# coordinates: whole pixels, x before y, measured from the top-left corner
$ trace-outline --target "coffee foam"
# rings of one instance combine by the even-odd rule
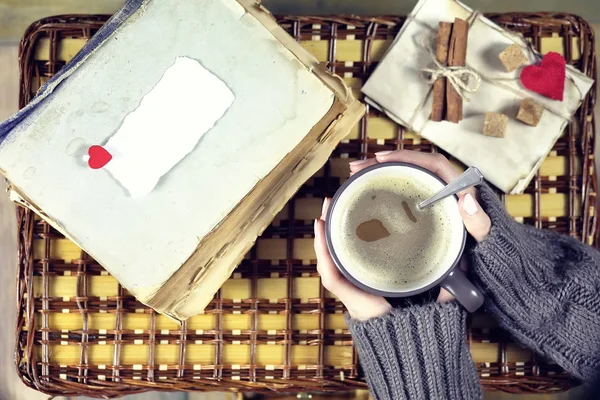
[[[425,172],[405,166],[388,166],[373,170],[359,177],[346,188],[336,201],[331,218],[330,230],[333,248],[338,258],[346,270],[361,283],[382,291],[412,291],[428,285],[441,277],[455,260],[462,246],[464,229],[455,198],[450,197],[422,210],[417,210],[417,203],[431,196],[443,187],[442,183]],[[372,242],[367,242],[358,238],[355,232],[359,224],[372,220],[380,220],[391,235]],[[409,215],[402,202],[406,203],[413,215]],[[413,222],[412,216],[416,217],[417,223]]]

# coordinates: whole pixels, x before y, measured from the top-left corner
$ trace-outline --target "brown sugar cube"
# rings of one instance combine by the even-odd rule
[[[507,72],[511,72],[515,70],[519,67],[528,63],[528,60],[526,56],[519,45],[513,44],[500,53],[499,58],[502,63],[506,68]]]
[[[533,126],[537,126],[541,118],[544,111],[544,107],[536,102],[531,98],[526,98],[521,101],[520,108],[516,117],[516,119],[520,120],[526,124]]]
[[[503,114],[492,112],[488,112],[486,115],[483,130],[483,134],[489,136],[503,138],[505,134],[508,122],[508,117]]]

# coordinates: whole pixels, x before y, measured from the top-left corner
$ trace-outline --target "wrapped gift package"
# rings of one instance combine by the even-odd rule
[[[533,48],[531,42],[518,33],[507,30],[456,0],[420,0],[380,63],[362,89],[368,103],[384,111],[390,118],[434,143],[467,165],[479,168],[489,182],[506,193],[523,194],[577,110],[583,103],[594,82],[592,78],[571,65],[567,65],[563,101],[552,100],[525,88],[520,80],[521,67],[508,72],[498,56],[507,48],[516,44],[529,65],[537,64],[541,59],[540,53]],[[480,77],[480,88],[473,93],[465,93],[463,120],[458,123],[430,121],[433,96],[432,85],[427,80],[423,71],[432,68],[435,52],[430,50],[440,22],[452,22],[457,18],[468,22],[468,43],[466,47],[466,66]],[[532,98],[545,109],[536,127],[526,125],[516,119],[521,99]],[[505,136],[501,138],[482,135],[486,113],[501,113],[508,116]],[[470,88],[478,87],[472,74],[468,79]]]

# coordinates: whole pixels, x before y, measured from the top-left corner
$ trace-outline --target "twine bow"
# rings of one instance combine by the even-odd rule
[[[466,97],[466,93],[475,93],[480,89],[482,80],[479,74],[475,71],[465,66],[443,66],[438,60],[434,49],[431,42],[426,35],[422,38],[423,46],[429,52],[437,68],[428,68],[422,69],[422,71],[430,74],[428,81],[431,85],[437,80],[445,77],[449,81],[461,98],[468,102],[470,100]],[[475,81],[473,86],[469,86],[469,77],[473,77]]]

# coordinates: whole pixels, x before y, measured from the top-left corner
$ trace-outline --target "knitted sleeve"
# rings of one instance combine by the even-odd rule
[[[455,302],[437,304],[433,303],[421,306],[416,305],[402,309],[395,309],[387,315],[362,322],[347,318],[347,322],[358,350],[360,361],[370,388],[375,398],[379,400],[418,399],[429,399],[476,400],[482,397],[479,379],[466,340],[466,312]]]
[[[486,307],[514,337],[528,347],[553,360],[575,376],[586,381],[594,379],[600,371],[600,252],[572,238],[522,225],[509,217],[493,192],[488,186],[480,190],[481,204],[492,220],[492,229],[488,238],[474,248],[472,255],[472,274],[475,282],[483,292],[486,300]]]

